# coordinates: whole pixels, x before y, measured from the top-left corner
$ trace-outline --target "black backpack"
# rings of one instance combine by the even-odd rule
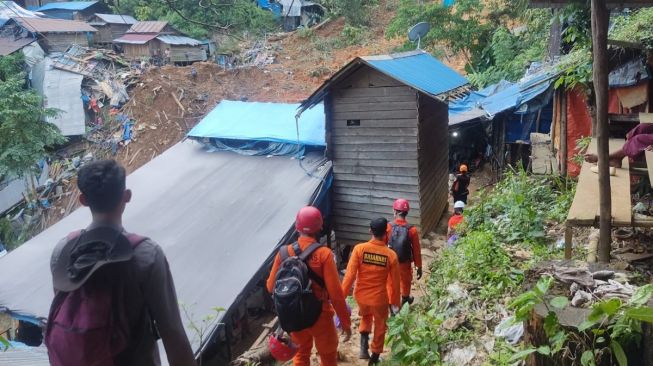
[[[412,257],[412,245],[410,241],[409,232],[412,227],[411,225],[399,225],[395,223],[390,223],[391,227],[391,231],[390,236],[388,240],[388,246],[395,251],[398,257],[399,262],[403,263],[411,261]]]
[[[281,263],[276,275],[273,296],[274,304],[282,329],[289,333],[309,328],[316,323],[322,311],[322,302],[313,292],[311,288],[312,280],[325,289],[324,280],[317,275],[306,263],[307,259],[322,245],[318,243],[313,243],[302,252],[297,241],[292,245],[295,255],[290,257],[289,246],[282,247],[279,252]]]

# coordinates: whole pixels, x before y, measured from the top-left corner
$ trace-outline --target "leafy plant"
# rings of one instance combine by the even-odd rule
[[[563,310],[569,303],[568,298],[560,296],[549,299],[546,295],[555,279],[549,276],[544,276],[538,280],[537,284],[530,290],[520,295],[512,301],[509,307],[515,310],[515,321],[527,321],[536,305],[543,304],[547,310],[547,314],[544,320],[543,327],[548,340],[548,344],[542,345],[535,345],[515,353],[511,358],[511,362],[522,360],[534,352],[551,358],[551,362],[555,364],[555,357],[567,357],[580,356],[581,365],[586,366],[599,364],[606,357],[613,357],[620,366],[627,366],[627,357],[623,349],[632,346],[640,346],[642,334],[641,321],[653,323],[653,308],[645,306],[653,293],[653,285],[647,285],[637,289],[630,300],[625,302],[617,298],[605,299],[594,304],[586,319],[578,325],[577,331],[568,331],[562,327],[554,309]]]
[[[616,40],[631,42],[638,42],[642,43],[649,48],[653,48],[653,8],[643,8],[613,18],[613,26],[610,32],[610,38]]]
[[[591,142],[592,138],[591,136],[586,136],[576,140],[576,147],[574,156],[570,160],[577,165],[582,165],[585,160],[584,154],[585,154]]]
[[[0,57],[0,112],[0,165],[0,176],[16,176],[21,177],[36,170],[36,163],[46,155],[49,147],[66,141],[56,126],[43,120],[48,117],[53,117],[57,115],[57,110],[42,108],[42,100],[34,90],[27,89],[25,74],[23,70],[23,58],[21,52],[13,55]]]
[[[215,326],[221,323],[217,323],[217,319],[219,318],[221,313],[225,312],[225,309],[221,307],[215,307],[211,308],[212,312],[204,316],[197,320],[192,308],[194,307],[186,305],[188,304],[181,303],[182,312],[187,321],[187,325],[193,333],[194,335],[193,343],[197,342],[197,344],[203,344],[209,331]],[[199,366],[202,366],[202,359],[200,358]]]

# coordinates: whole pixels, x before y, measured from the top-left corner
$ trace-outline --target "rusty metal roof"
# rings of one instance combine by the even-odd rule
[[[168,22],[162,21],[141,21],[131,26],[127,33],[159,33],[163,31],[168,24]]]
[[[0,56],[5,56],[15,52],[30,44],[35,41],[35,39],[29,38],[24,38],[14,39],[12,35],[12,37],[0,37]]]
[[[36,33],[68,33],[91,32],[97,32],[97,30],[88,24],[83,22],[77,21],[59,19],[39,18],[21,18],[17,17],[13,18],[16,22],[29,31]]]
[[[158,36],[155,34],[126,34],[121,37],[112,41],[115,43],[132,44],[145,44]]]
[[[137,23],[136,19],[129,15],[111,14],[104,14],[96,13],[95,16],[105,22],[109,24],[127,24],[132,25]]]

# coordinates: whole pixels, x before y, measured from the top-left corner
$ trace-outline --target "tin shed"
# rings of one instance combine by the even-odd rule
[[[422,50],[398,54],[356,58],[330,78],[301,105],[299,113],[323,101],[326,115],[327,156],[333,160],[334,178],[333,204],[334,210],[334,226],[339,243],[349,245],[369,239],[369,223],[371,218],[392,216],[392,202],[401,196],[411,202],[410,221],[424,233],[434,229],[447,206],[448,194],[448,96],[467,88],[468,80]]]

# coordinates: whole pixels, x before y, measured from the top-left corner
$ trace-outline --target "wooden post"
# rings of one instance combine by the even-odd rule
[[[573,228],[568,224],[566,224],[565,229],[565,246],[564,253],[565,259],[571,259],[572,255],[573,233]]]
[[[561,90],[560,95],[560,140],[561,168],[560,172],[562,177],[566,177],[568,173],[567,169],[568,165],[568,132],[567,109],[567,94],[565,90]]]
[[[608,114],[608,77],[609,69],[608,65],[607,48],[609,14],[604,0],[591,0],[591,14],[593,50],[593,81],[595,93],[596,119],[596,135],[598,142],[597,150],[599,173],[600,219],[599,218],[600,232],[598,256],[599,262],[609,262],[611,246],[611,194],[609,170],[609,137]]]

